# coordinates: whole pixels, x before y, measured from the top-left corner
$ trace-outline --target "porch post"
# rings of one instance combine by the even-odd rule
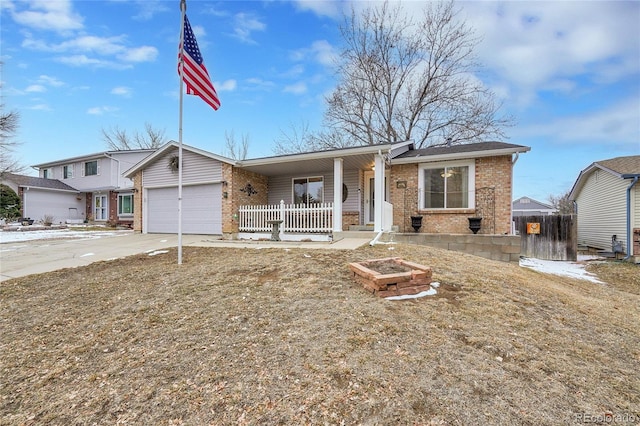
[[[333,232],[342,232],[342,198],[343,176],[343,158],[334,158],[334,189],[333,212]]]
[[[375,154],[374,167],[375,167],[374,174],[374,189],[375,193],[374,208],[374,231],[379,232],[383,230],[383,212],[385,196],[385,162],[381,153]]]

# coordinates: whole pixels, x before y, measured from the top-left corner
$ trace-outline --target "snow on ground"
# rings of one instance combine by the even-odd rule
[[[578,256],[578,262],[583,262],[581,263],[566,261],[561,261],[543,260],[532,258],[520,258],[520,266],[530,268],[541,272],[555,275],[566,276],[573,278],[591,281],[592,282],[602,284],[602,282],[594,275],[588,272],[584,269],[585,265],[584,261],[598,259],[598,257],[592,256]]]
[[[47,239],[58,239],[62,238],[69,239],[95,239],[107,236],[123,235],[132,231],[126,231],[114,230],[87,231],[80,228],[67,228],[65,229],[34,230],[0,231],[0,243],[22,242],[27,241]]]

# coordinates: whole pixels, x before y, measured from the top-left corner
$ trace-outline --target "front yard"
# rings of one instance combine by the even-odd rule
[[[177,266],[175,250],[153,256],[142,255],[0,283],[0,424],[163,424],[167,425],[306,424],[573,424],[588,418],[614,418],[639,423],[640,415],[640,267],[630,264],[608,263],[592,267],[605,285],[535,272],[518,266],[433,248],[397,245],[366,247],[353,251],[284,249],[184,248],[184,265]],[[435,281],[441,282],[437,295],[409,301],[390,301],[372,296],[352,281],[347,263],[391,255],[433,267]]]

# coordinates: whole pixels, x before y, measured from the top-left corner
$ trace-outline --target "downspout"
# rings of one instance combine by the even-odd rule
[[[512,202],[513,198],[513,169],[515,165],[519,158],[519,153],[515,152],[514,156],[512,159],[512,172],[511,176],[512,180],[511,189],[510,199]],[[513,219],[513,204],[510,209],[510,226],[511,230],[510,234],[515,236],[515,231]],[[494,233],[495,231],[495,219],[494,221]],[[495,214],[495,206],[494,208],[494,216]],[[494,201],[495,203],[495,199],[494,197]]]
[[[640,177],[639,175],[635,175],[633,182],[627,187],[626,202],[627,204],[626,209],[627,219],[626,217],[627,224],[626,222],[627,232],[627,255],[623,260],[627,260],[631,257],[631,253],[633,245],[631,229],[631,191],[632,189],[638,181]]]

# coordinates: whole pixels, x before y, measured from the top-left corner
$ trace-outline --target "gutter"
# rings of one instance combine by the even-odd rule
[[[626,210],[627,219],[626,217],[627,245],[627,256],[622,260],[628,260],[631,256],[633,245],[631,229],[631,191],[640,178],[640,175],[633,176],[629,176],[629,178],[633,177],[633,182],[627,187],[626,194]]]

